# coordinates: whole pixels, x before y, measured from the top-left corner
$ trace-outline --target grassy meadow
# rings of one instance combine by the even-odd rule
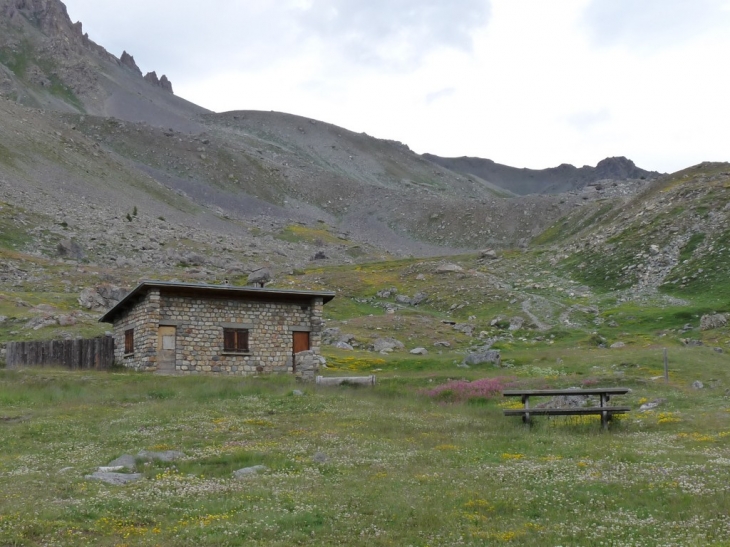
[[[457,369],[448,355],[375,357],[365,352],[330,354],[331,374],[377,374],[376,388],[319,388],[279,376],[236,379],[205,377],[163,377],[125,372],[76,372],[47,369],[0,371],[0,545],[49,546],[78,545],[126,546],[139,545],[352,545],[387,546],[516,545],[575,546],[730,546],[730,369],[727,356],[703,347],[670,349],[670,383],[655,378],[663,373],[660,347],[619,349],[514,349],[503,368]],[[537,418],[531,429],[501,411],[516,401],[501,398],[503,387],[628,386],[632,392],[615,400],[634,409],[603,433],[597,417]],[[179,450],[186,455],[175,462],[137,463],[145,478],[124,486],[113,486],[84,478],[122,454],[136,454],[141,450]],[[235,479],[232,471],[257,464],[268,468],[258,474]],[[639,404],[660,398],[665,401],[654,411],[639,412]],[[694,380],[703,381],[704,389],[691,388]]]
[[[355,346],[354,352],[324,346],[328,375],[377,375],[375,388],[320,388],[283,376],[239,378],[154,376],[124,371],[0,370],[0,546],[292,546],[524,546],[573,547],[730,546],[730,327],[701,331],[701,316],[730,311],[730,285],[725,281],[730,245],[724,224],[713,225],[708,206],[726,203],[724,186],[715,188],[695,207],[665,202],[663,216],[617,219],[624,210],[599,201],[562,219],[535,241],[544,245],[574,238],[594,226],[615,228],[610,250],[594,244],[561,251],[548,247],[501,251],[495,261],[472,255],[373,261],[372,249],[352,243],[324,226],[289,226],[269,236],[293,243],[343,245],[356,263],[340,266],[317,262],[277,279],[278,288],[334,290],[338,296],[325,307],[326,327],[337,327]],[[113,270],[90,263],[71,263],[23,253],[32,240],[9,215],[0,221],[0,267],[13,282],[0,290],[0,341],[100,335],[109,328],[77,305],[80,289],[106,281],[132,286],[138,277],[195,280],[196,269],[182,263],[167,272]],[[532,428],[502,412],[520,402],[500,396],[504,388],[623,386],[632,390],[613,402],[633,408],[602,431],[599,417],[537,417]],[[679,227],[705,226],[677,248],[679,264],[657,289],[637,289],[638,271],[654,246],[668,246],[675,216]],[[185,455],[172,462],[136,462],[141,481],[114,487],[85,477],[122,455],[143,451],[178,451]],[[457,367],[467,353],[487,344],[501,351],[502,366]],[[45,313],[76,313],[76,325],[34,328],[30,321]],[[396,337],[406,348],[387,355],[364,351],[377,337]],[[395,290],[399,296],[425,295],[418,305],[396,305]],[[238,478],[233,471],[259,464],[266,470]],[[456,262],[463,269],[442,275],[437,268],[445,262]],[[664,381],[663,348],[669,353],[669,382]],[[35,222],[25,211],[11,209],[14,216]],[[524,327],[510,329],[515,316],[525,319]],[[215,250],[200,243],[195,252],[214,254]],[[428,348],[427,356],[408,353],[416,347]],[[640,411],[641,404],[659,401],[653,410]]]

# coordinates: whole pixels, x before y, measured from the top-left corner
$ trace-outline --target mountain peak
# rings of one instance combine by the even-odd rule
[[[595,167],[585,166],[578,168],[570,164],[564,163],[548,169],[522,169],[496,163],[492,160],[476,158],[443,158],[429,154],[423,154],[426,159],[456,172],[473,175],[520,195],[558,193],[575,190],[599,181],[609,179],[619,181],[635,179],[651,179],[657,177],[660,173],[639,168],[629,159],[622,156],[604,158]]]
[[[137,65],[133,56],[129,54],[124,50],[120,58],[120,61],[122,65],[126,66],[140,76],[142,76],[142,72]]]
[[[652,178],[659,175],[659,173],[646,171],[637,167],[633,161],[622,156],[616,157],[609,157],[602,160],[596,165],[594,172],[597,177],[608,179],[617,179],[621,180],[625,179]]]
[[[50,33],[65,32],[71,30],[73,26],[67,12],[66,7],[63,3],[58,0],[5,0],[2,12],[4,17],[14,22],[19,22],[18,17],[22,16],[28,21],[45,33]]]

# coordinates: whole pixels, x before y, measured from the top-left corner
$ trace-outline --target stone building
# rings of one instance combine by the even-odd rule
[[[101,318],[99,322],[114,323],[115,362],[135,370],[182,374],[216,373],[226,375],[249,375],[259,373],[286,372],[302,376],[314,376],[321,339],[323,305],[334,298],[334,293],[323,291],[305,291],[152,281],[143,281]]]

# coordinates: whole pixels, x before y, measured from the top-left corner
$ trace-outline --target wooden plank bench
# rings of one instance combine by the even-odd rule
[[[591,388],[587,389],[557,389],[535,390],[504,390],[503,397],[520,397],[524,406],[520,409],[504,409],[504,416],[522,416],[523,422],[530,424],[532,415],[600,415],[603,428],[607,429],[613,414],[626,413],[632,409],[627,406],[608,406],[611,396],[626,394],[631,390],[627,388]],[[600,406],[565,408],[553,408],[529,407],[529,400],[531,396],[585,396],[587,395],[597,395],[600,399]]]

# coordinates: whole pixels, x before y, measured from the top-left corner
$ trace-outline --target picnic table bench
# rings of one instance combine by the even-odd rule
[[[535,415],[600,415],[603,428],[607,429],[613,414],[624,413],[631,411],[629,406],[608,406],[611,396],[629,393],[630,388],[613,387],[609,388],[567,389],[525,390],[503,390],[503,397],[521,397],[524,407],[520,409],[504,409],[504,416],[522,416],[522,420],[527,424],[531,423],[531,417]],[[529,397],[540,396],[584,396],[587,395],[597,395],[600,399],[600,406],[560,408],[529,407]]]

